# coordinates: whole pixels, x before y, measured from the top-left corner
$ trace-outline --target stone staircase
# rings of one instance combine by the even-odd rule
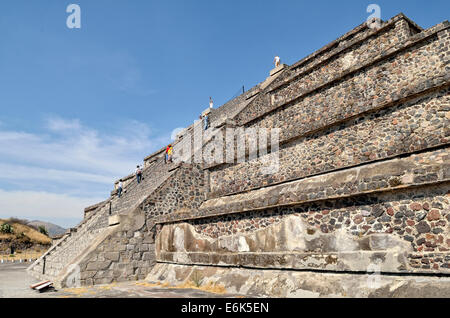
[[[110,198],[98,206],[93,212],[89,213],[77,227],[71,230],[62,238],[57,242],[43,255],[30,266],[27,270],[31,275],[40,279],[51,280],[55,281],[61,273],[65,272],[67,266],[89,248],[97,237],[108,228],[108,220],[109,216],[117,214],[126,214],[136,209],[139,205],[174,173],[178,165],[174,163],[165,164],[164,156],[157,156],[143,171],[143,179],[139,185],[135,179],[126,185],[120,199],[114,190]]]
[[[53,280],[62,271],[66,264],[68,264],[84,250],[88,247],[95,238],[105,229],[104,224],[108,217],[109,213],[109,207],[110,199],[97,208],[96,211],[86,218],[75,228],[71,230],[61,239],[57,242],[43,255],[32,264],[27,270],[32,275],[41,279]]]
[[[27,270],[32,275],[41,279],[56,281],[61,278],[62,274],[66,273],[71,264],[74,264],[93,244],[96,239],[101,237],[103,232],[108,229],[109,224],[108,220],[110,215],[128,214],[144,203],[147,198],[151,195],[168,180],[182,163],[177,162],[177,145],[183,140],[179,140],[174,143],[174,163],[166,163],[164,151],[155,153],[151,159],[145,163],[142,180],[139,185],[134,175],[130,175],[124,178],[124,189],[120,198],[117,195],[117,190],[112,191],[110,198],[100,204],[86,215],[83,221],[52,246],[49,250],[31,265]],[[197,121],[187,129],[192,145],[191,160],[193,160],[196,153],[201,152],[204,146],[212,140],[211,129],[206,132],[204,131],[202,121]],[[215,126],[212,122],[210,129]],[[178,158],[182,160],[188,158]],[[198,143],[199,139],[203,142]]]
[[[139,185],[136,180],[137,179],[132,180],[122,193],[121,197],[116,199],[112,204],[111,213],[113,215],[126,213],[128,210],[132,210],[144,201],[146,197],[154,191],[163,182],[170,176],[172,169],[177,165],[173,163],[165,163],[164,156],[157,156],[147,167],[143,169],[143,178]]]

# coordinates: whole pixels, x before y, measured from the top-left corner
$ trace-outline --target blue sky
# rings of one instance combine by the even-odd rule
[[[381,15],[384,20],[402,12],[426,29],[449,18],[450,1],[318,1],[297,1],[229,0],[225,1],[75,0],[70,1],[54,0],[1,0],[0,8],[0,219],[11,216],[51,221],[64,226],[73,226],[81,220],[84,207],[107,198],[114,180],[129,173],[146,156],[169,142],[173,128],[189,126],[208,105],[209,96],[213,97],[215,106],[219,106],[235,95],[243,85],[248,89],[267,78],[274,55],[279,55],[284,63],[292,64],[365,21],[369,14],[365,10],[370,3],[377,3],[381,8]],[[66,8],[71,2],[81,7],[81,29],[68,29]]]

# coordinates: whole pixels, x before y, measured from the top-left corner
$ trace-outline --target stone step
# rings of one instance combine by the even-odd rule
[[[85,249],[89,245],[96,233],[89,228],[93,226],[102,218],[107,216],[109,209],[109,205],[104,205],[106,206],[99,207],[97,212],[93,213],[87,222],[81,222],[78,227],[76,232],[74,232],[59,242],[28,268],[34,272],[42,273],[43,267],[43,259],[45,256],[45,260],[46,276],[49,269],[49,276],[54,276],[56,271],[59,273],[64,267],[67,264],[79,254],[79,252]]]

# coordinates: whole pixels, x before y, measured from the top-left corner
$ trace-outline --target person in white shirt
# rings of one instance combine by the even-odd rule
[[[279,56],[275,56],[274,60],[275,66],[276,67],[278,67],[280,64],[280,57]]]
[[[138,165],[136,169],[135,170],[136,177],[138,185],[141,181],[142,179],[142,171],[139,165]]]
[[[210,96],[209,106],[210,104],[210,109],[214,108],[213,107],[213,101],[211,97]]]
[[[122,191],[123,189],[123,185],[122,180],[121,178],[118,184],[118,188],[117,191],[119,199],[121,196]]]

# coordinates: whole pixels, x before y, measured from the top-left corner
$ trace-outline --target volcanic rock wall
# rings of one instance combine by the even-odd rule
[[[261,172],[265,157],[242,162],[209,164],[205,166],[207,173],[207,200],[198,208],[183,214],[174,213],[156,217],[153,221],[159,225],[155,243],[157,265],[148,277],[149,280],[179,282],[189,279],[195,268],[210,268],[213,273],[237,273],[242,266],[257,273],[261,270],[321,271],[327,273],[358,274],[372,272],[393,275],[450,275],[450,203],[450,155],[449,151],[450,119],[449,25],[446,21],[425,31],[401,14],[374,30],[362,25],[286,70],[231,119],[236,128],[280,128],[280,144],[276,173]]]
[[[123,178],[125,186],[121,199],[113,190],[109,199],[85,210],[85,220],[31,267],[29,271],[40,277],[54,279],[61,286],[69,286],[74,278],[84,285],[101,284],[130,279],[183,283],[199,272],[212,283],[220,283],[233,292],[274,296],[335,295],[403,295],[422,296],[420,288],[450,294],[450,202],[450,159],[449,155],[450,121],[449,22],[444,22],[424,31],[401,13],[375,29],[371,29],[364,23],[313,54],[290,66],[282,65],[271,72],[266,80],[219,108],[210,110],[210,128],[204,133],[200,120],[181,132],[174,143],[175,163],[165,164],[162,149],[144,159],[144,180],[138,185],[132,175]],[[203,153],[219,154],[218,148],[214,148],[215,134],[232,133],[232,149],[236,150],[239,138],[251,130],[279,128],[279,148],[270,141],[267,154],[260,151],[260,158],[252,158],[249,143],[243,157],[221,144],[225,161],[197,162],[196,157],[204,159]],[[373,272],[379,273],[381,284],[373,291],[353,292],[354,287],[367,279],[361,276]],[[401,278],[406,276],[430,279],[422,283]],[[274,169],[265,169],[268,161]]]

